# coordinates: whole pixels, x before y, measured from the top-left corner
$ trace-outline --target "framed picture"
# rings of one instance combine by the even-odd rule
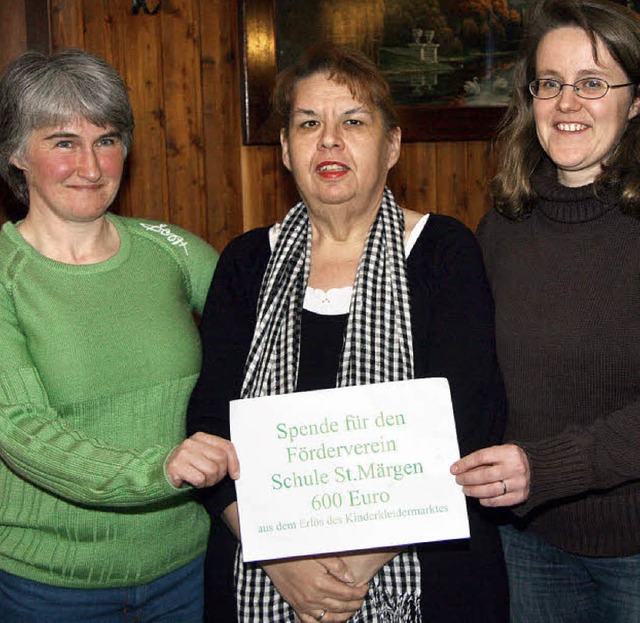
[[[492,136],[504,112],[512,86],[513,67],[527,0],[493,0],[490,13],[482,3],[464,0],[264,0],[239,0],[243,78],[243,128],[245,144],[274,144],[278,142],[279,120],[271,113],[270,98],[276,73],[295,61],[306,47],[317,41],[329,40],[361,50],[376,62],[390,82],[405,141],[455,141],[486,140]]]

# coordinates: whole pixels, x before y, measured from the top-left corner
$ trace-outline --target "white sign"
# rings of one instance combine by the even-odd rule
[[[290,394],[232,401],[231,406],[231,436],[240,460],[241,476],[236,485],[244,561],[253,561],[365,549],[469,537],[469,529],[464,496],[448,468],[459,456],[451,399],[447,379],[431,378]]]

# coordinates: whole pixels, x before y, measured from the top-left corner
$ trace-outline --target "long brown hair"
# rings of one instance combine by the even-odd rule
[[[530,181],[531,175],[544,153],[538,141],[534,122],[532,97],[528,90],[528,84],[536,78],[536,54],[539,43],[546,34],[560,27],[573,26],[583,29],[591,39],[595,60],[597,40],[601,40],[616,61],[626,73],[629,82],[635,83],[635,96],[639,96],[640,74],[640,16],[630,9],[611,0],[541,0],[532,6],[527,16],[526,29],[515,70],[515,85],[510,104],[498,133],[497,144],[499,156],[498,172],[491,184],[497,210],[511,219],[523,219],[531,210],[535,197]],[[625,132],[595,182],[595,189],[614,184],[621,187],[621,207],[623,212],[640,219],[640,117],[636,116],[628,122]]]

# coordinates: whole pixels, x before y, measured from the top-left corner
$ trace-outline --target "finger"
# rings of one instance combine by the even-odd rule
[[[352,584],[355,580],[347,564],[342,558],[332,556],[330,557],[320,557],[316,559],[319,564],[323,566],[329,575],[345,583]]]
[[[310,614],[300,613],[297,614],[295,619],[296,623],[318,623],[319,620],[322,623],[343,623],[349,620],[357,611],[346,613],[332,613],[327,610],[321,620],[319,617],[322,611],[320,610],[316,616]]]
[[[340,611],[332,610],[328,607],[320,609],[314,609],[303,612],[297,611],[296,614],[299,620],[303,623],[315,623],[318,621],[322,621],[322,623],[341,623],[349,620],[362,608],[362,601],[356,608],[348,610]]]
[[[465,486],[461,489],[466,496],[481,499],[487,499],[502,496],[502,487],[497,483],[493,483],[489,484],[476,486]]]
[[[352,608],[364,598],[368,591],[368,584],[360,585],[349,584],[335,578],[331,575],[327,574],[324,578],[320,578],[317,584],[318,590],[321,595],[325,596],[327,600],[332,600],[336,603],[339,602],[347,608]],[[342,611],[332,607],[330,609],[337,612]],[[324,606],[326,603],[324,599],[320,605]]]
[[[363,600],[362,600],[348,604],[345,602],[332,608],[327,608],[327,614],[323,620],[327,619],[337,621],[347,620],[349,619],[362,608]]]
[[[455,475],[469,471],[482,466],[490,465],[496,462],[496,455],[499,450],[500,446],[494,446],[482,449],[469,454],[453,463],[450,468],[451,473]]]
[[[175,465],[175,464],[170,467],[168,464],[166,471],[167,475],[175,487],[179,488],[185,483],[194,486],[201,486],[201,483],[204,482],[204,476],[202,473],[188,465]]]
[[[198,488],[209,487],[214,485],[221,481],[227,473],[226,464],[226,457],[221,460],[215,460],[204,457],[197,457],[193,462],[191,466],[195,481],[188,480],[192,485]]]
[[[519,478],[505,478],[496,480],[486,484],[465,486],[462,489],[464,494],[473,497],[481,499],[489,499],[493,498],[504,497],[510,494],[522,494],[528,486],[526,480]]]
[[[323,597],[320,606],[328,612],[336,614],[347,614],[357,612],[362,606],[364,598],[349,600],[341,600],[327,597]]]
[[[514,506],[515,505],[520,504],[526,499],[526,495],[520,491],[507,494],[489,498],[481,499],[480,503],[482,506],[495,508],[500,507]]]
[[[200,455],[185,451],[180,453],[166,465],[166,472],[175,485],[178,481],[186,482],[197,488],[211,486],[223,478],[226,473],[226,459],[220,463]]]
[[[196,432],[190,439],[194,442],[200,444],[200,451],[211,460],[219,464],[226,473],[227,471],[232,479],[238,479],[240,475],[240,469],[239,460],[234,446],[229,440],[202,432]]]
[[[240,465],[238,457],[234,446],[231,443],[227,453],[227,470],[230,477],[234,480],[239,479],[240,475]]]
[[[505,473],[504,466],[500,465],[499,466],[481,467],[456,475],[455,480],[457,484],[465,486],[477,486],[493,484],[500,481],[500,480],[509,476]]]

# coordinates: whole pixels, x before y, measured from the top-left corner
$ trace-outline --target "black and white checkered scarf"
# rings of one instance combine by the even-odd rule
[[[404,216],[389,189],[385,188],[381,205],[370,231],[357,269],[337,381],[338,387],[409,379],[413,377],[413,354],[409,296],[404,248]],[[288,393],[295,391],[300,344],[302,308],[309,274],[311,249],[311,232],[306,206],[301,201],[289,211],[283,221],[279,235],[264,276],[258,303],[257,321],[247,362],[241,396],[245,398]],[[420,623],[420,567],[415,548],[410,548],[385,565],[373,579],[362,609],[350,620],[354,623]],[[295,620],[294,612],[280,596],[268,577],[257,563],[242,563],[240,547],[235,562],[238,602],[238,620],[244,623],[289,623]]]

